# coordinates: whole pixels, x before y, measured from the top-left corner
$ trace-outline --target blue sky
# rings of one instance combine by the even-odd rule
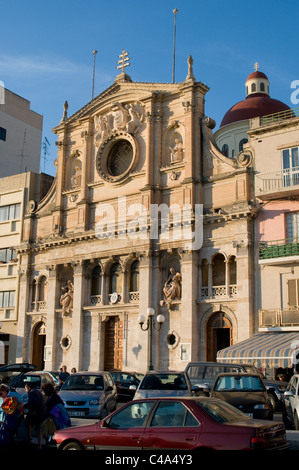
[[[193,58],[193,67],[196,80],[205,83],[210,89],[206,96],[206,114],[215,120],[218,127],[224,114],[233,104],[245,98],[244,84],[256,60],[270,81],[270,93],[273,98],[279,99],[291,107],[291,81],[299,80],[298,57],[298,32],[299,0],[225,0],[212,0],[208,2],[200,0],[129,0],[125,1],[89,0],[82,1],[76,0],[13,0],[9,2],[0,0],[1,23],[0,34],[0,79],[8,89],[31,101],[31,109],[43,115],[44,119],[43,135],[50,143],[47,161],[41,160],[41,170],[54,175],[56,170],[53,164],[56,157],[56,138],[51,129],[61,121],[64,100],[69,102],[69,116],[90,101],[92,89],[93,50],[97,49],[95,81],[95,96],[111,85],[119,72],[116,68],[119,55],[123,49],[129,52],[131,66],[125,69],[134,82],[172,82],[172,68],[174,19],[172,9],[179,8],[176,20],[176,57],[175,82],[185,81],[187,73],[187,59],[190,53]]]

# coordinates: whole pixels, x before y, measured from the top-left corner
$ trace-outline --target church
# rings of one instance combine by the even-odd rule
[[[192,56],[187,57],[186,78],[182,83],[152,83],[134,82],[126,71],[128,55],[124,50],[120,56],[121,71],[110,86],[70,117],[65,103],[61,121],[54,129],[57,139],[56,176],[48,193],[40,202],[30,200],[25,217],[21,243],[16,249],[20,258],[20,275],[18,317],[17,362],[33,362],[39,369],[56,370],[65,364],[78,370],[132,370],[144,372],[149,368],[182,370],[192,360],[215,360],[217,351],[250,337],[256,329],[257,319],[255,312],[253,227],[257,211],[255,203],[252,172],[253,152],[245,146],[233,155],[220,151],[213,134],[215,123],[212,118],[205,115],[205,101],[209,88],[194,77]]]

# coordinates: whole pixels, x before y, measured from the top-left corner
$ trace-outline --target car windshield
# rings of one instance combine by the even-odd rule
[[[142,382],[140,388],[143,389],[168,390],[186,390],[187,386],[185,378],[183,374],[163,373],[164,374],[151,374],[145,377]]]
[[[216,401],[210,399],[206,401],[197,402],[200,407],[202,408],[211,416],[218,422],[223,423],[228,422],[239,421],[249,419],[251,418],[233,406],[226,402],[222,400]]]
[[[68,377],[68,378],[60,390],[87,390],[91,391],[102,390],[104,389],[104,382],[103,377],[98,375],[78,374],[74,374]]]
[[[263,391],[264,389],[261,379],[257,376],[245,376],[241,375],[231,376],[220,376],[216,381],[214,388],[215,391],[257,391]]]

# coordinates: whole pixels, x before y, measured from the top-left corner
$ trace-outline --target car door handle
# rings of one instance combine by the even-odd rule
[[[193,436],[189,437],[187,437],[186,436],[185,441],[195,441],[195,437]]]

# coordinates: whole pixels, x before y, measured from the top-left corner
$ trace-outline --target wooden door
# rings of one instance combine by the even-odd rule
[[[122,370],[123,350],[123,321],[117,316],[111,316],[105,325],[105,355],[104,366],[105,370]]]

